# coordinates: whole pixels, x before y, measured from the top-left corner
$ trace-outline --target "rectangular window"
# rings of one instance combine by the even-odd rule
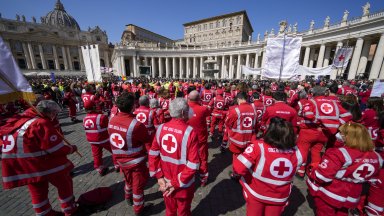
[[[207,30],[207,24],[204,24],[204,30]]]
[[[210,23],[210,29],[213,29],[213,23]]]

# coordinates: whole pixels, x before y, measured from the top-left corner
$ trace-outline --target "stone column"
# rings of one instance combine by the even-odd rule
[[[104,51],[104,52],[105,65],[108,69],[110,66],[109,54],[108,51]]]
[[[325,49],[325,53],[323,67],[325,67],[329,66],[329,62],[331,50],[331,47],[327,46]]]
[[[319,53],[317,62],[316,67],[317,68],[321,68],[324,60],[325,49],[325,45],[323,44],[321,44]]]
[[[193,78],[196,78],[197,76],[197,68],[196,59],[197,61],[196,57],[193,57]]]
[[[152,78],[155,78],[156,77],[155,68],[156,70],[155,58],[153,57],[151,57],[151,66]]]
[[[69,47],[66,47],[66,51],[68,56],[68,62],[69,70],[73,70],[73,65],[71,56],[70,52]]]
[[[311,49],[309,61],[309,63],[308,67],[313,68],[314,64],[314,61],[315,49]]]
[[[32,66],[32,65],[28,49],[26,44],[24,43],[22,43],[23,51],[24,55],[27,65],[27,69],[33,69]]]
[[[190,78],[190,66],[189,57],[186,57],[186,78]]]
[[[179,75],[181,79],[185,77],[183,77],[184,69],[184,64],[183,59],[181,56],[179,59]]]
[[[225,57],[224,54],[221,58],[221,79],[224,79],[226,75],[225,61]]]
[[[380,69],[383,61],[384,53],[384,33],[383,33],[380,38],[379,42],[376,48],[376,52],[372,63],[372,66],[370,74],[369,79],[377,79],[379,75]]]
[[[42,64],[43,69],[46,70],[47,68],[47,66],[44,54],[43,49],[41,44],[38,45],[39,48],[39,52]]]
[[[57,50],[55,45],[52,46],[53,52],[55,65],[55,69],[58,70],[60,70],[59,59],[58,60]],[[82,69],[85,70],[85,67],[83,67],[84,63],[83,62]]]
[[[379,79],[384,79],[384,63],[383,61],[381,68],[380,74],[379,75]]]
[[[245,66],[249,67],[250,54],[248,52],[246,55]]]
[[[137,56],[133,55],[135,56],[132,56],[133,63],[132,68],[133,66],[133,77],[137,77],[140,75],[138,75],[137,60]]]
[[[32,70],[33,69],[37,69],[35,56],[32,45],[29,41],[28,43],[28,47],[29,55],[31,59]]]
[[[177,68],[176,61],[176,57],[173,57],[172,60],[172,76],[173,78],[177,78],[176,75]]]
[[[120,60],[121,64],[120,63],[121,67],[121,74],[124,76],[126,76],[125,59],[124,56],[120,56]]]
[[[262,55],[261,68],[264,68],[265,62],[265,51],[263,51]]]
[[[169,60],[169,59],[167,56],[165,59],[165,66],[166,74],[166,78],[169,78],[170,76]]]
[[[233,55],[230,55],[229,64],[228,69],[229,67],[229,75],[228,79],[233,79],[233,66],[232,68],[233,60]]]
[[[336,79],[337,76],[340,69],[335,69],[337,68],[333,69],[332,68],[332,72],[330,78],[331,79]],[[337,42],[336,49],[334,56],[335,59],[337,52],[343,45],[342,41],[338,41],[340,42]],[[344,70],[343,69],[341,73],[343,73]]]
[[[255,53],[254,68],[259,68],[259,54],[257,53]]]
[[[359,62],[361,55],[362,48],[364,40],[362,38],[358,38],[356,44],[354,48],[354,50],[348,75],[348,80],[354,79],[356,76],[356,74],[358,67]]]
[[[158,59],[160,60],[158,60],[159,62],[159,77],[163,77],[163,71],[164,73],[163,68],[163,60],[160,56]]]
[[[304,57],[303,64],[304,67],[308,67],[309,60],[311,48],[310,47],[306,47],[305,49],[305,53]]]
[[[65,70],[68,70],[68,65],[66,53],[64,46],[60,47],[62,48],[62,54],[64,65]]]
[[[83,57],[81,47],[78,48],[79,55],[79,59],[81,68],[80,69],[81,71],[85,71],[85,66]],[[119,65],[120,67],[120,62]]]
[[[204,63],[204,58],[202,57],[200,57],[200,61],[199,68],[200,72],[199,73],[199,77],[203,77],[204,75],[202,71],[203,71]]]
[[[242,75],[241,77],[241,54],[239,54],[237,60],[237,68],[236,75],[236,79],[241,79]]]
[[[359,64],[357,71],[357,74],[361,74],[365,72],[368,60],[369,53],[372,41],[370,40],[365,40],[364,43],[360,59]]]
[[[148,57],[144,57],[144,64],[145,66],[149,66],[148,61]]]

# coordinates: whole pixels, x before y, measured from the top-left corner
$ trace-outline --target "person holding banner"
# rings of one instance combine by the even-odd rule
[[[49,100],[43,100],[37,104],[36,110],[31,108],[27,110],[22,114],[8,120],[5,125],[0,128],[0,132],[2,149],[2,179],[4,189],[10,189],[26,185],[30,193],[34,210],[37,215],[56,215],[60,213],[53,210],[48,199],[49,183],[57,188],[62,211],[67,216],[72,215],[77,209],[73,192],[73,184],[70,172],[74,167],[73,163],[66,156],[73,153],[78,149],[75,145],[64,145],[62,137],[54,127],[53,122],[61,109],[56,102]]]

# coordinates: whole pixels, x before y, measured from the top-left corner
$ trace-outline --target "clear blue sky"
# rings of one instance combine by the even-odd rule
[[[75,18],[83,30],[99,25],[102,29],[107,31],[110,42],[118,42],[126,24],[134,24],[163,35],[173,39],[179,39],[183,38],[183,23],[218,15],[242,10],[246,10],[254,30],[253,36],[254,40],[259,32],[262,36],[266,29],[269,31],[273,28],[277,31],[279,21],[286,19],[292,24],[298,22],[299,31],[308,29],[310,20],[315,20],[315,27],[321,27],[324,23],[324,19],[328,14],[331,18],[331,24],[340,21],[346,8],[350,12],[349,18],[361,16],[362,12],[361,6],[365,4],[368,0],[289,0],[274,1],[270,0],[151,0],[61,0],[67,12]],[[49,11],[53,9],[56,0],[0,0],[0,11],[3,17],[14,19],[16,14],[25,15],[29,21],[33,15],[40,21],[40,17],[46,15]],[[371,12],[373,12],[384,9],[384,0],[370,0]]]

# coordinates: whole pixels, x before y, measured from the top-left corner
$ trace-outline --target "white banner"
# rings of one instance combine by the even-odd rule
[[[102,82],[99,53],[99,49],[97,44],[93,45],[91,45],[81,46],[84,61],[88,82]]]
[[[380,96],[384,95],[384,80],[376,80],[373,85],[370,97],[382,97]]]
[[[309,76],[313,75],[317,78],[318,76],[322,76],[331,75],[332,71],[332,66],[330,66],[319,68],[313,68],[305,67],[301,65],[299,65],[297,69],[298,75],[300,76],[300,80],[304,80],[307,75]]]
[[[241,66],[242,74],[247,75],[261,75],[261,68],[254,68],[248,67],[244,65]]]
[[[338,68],[343,68],[347,67],[349,61],[352,55],[353,48],[349,47],[343,47],[339,49],[338,50],[333,61],[333,67]]]
[[[113,68],[105,67],[100,67],[101,72],[104,73],[109,73],[113,72]]]
[[[0,36],[0,104],[3,104],[23,98],[24,100],[33,101],[35,100],[35,96],[30,85],[21,72],[15,60],[14,59],[12,54],[8,47]]]
[[[262,74],[263,78],[278,79],[281,71],[281,79],[284,80],[296,79],[298,75],[297,72],[297,68],[299,65],[300,52],[301,48],[302,38],[300,37],[285,37],[285,39],[282,37],[278,37],[274,38],[268,38],[267,43],[264,69],[263,67]]]

